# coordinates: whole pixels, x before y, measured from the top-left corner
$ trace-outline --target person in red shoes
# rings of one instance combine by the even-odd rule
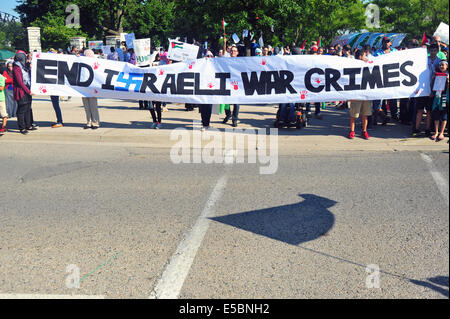
[[[365,100],[352,100],[350,103],[350,132],[348,137],[352,140],[355,136],[355,122],[361,113],[362,119],[362,137],[366,140],[370,138],[370,137],[367,131],[368,117],[372,115],[372,105],[371,101]],[[364,61],[368,61],[363,50],[359,50],[355,52],[355,58]]]

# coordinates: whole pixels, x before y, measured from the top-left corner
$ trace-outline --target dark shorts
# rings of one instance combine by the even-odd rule
[[[432,117],[433,121],[447,121],[448,117],[448,109],[446,108],[442,109],[444,110],[440,110],[436,109],[432,111]]]
[[[428,111],[431,111],[432,106],[434,98],[429,96],[423,96],[421,97],[417,97],[415,103],[416,101],[416,106],[417,110],[422,110],[424,109]]]

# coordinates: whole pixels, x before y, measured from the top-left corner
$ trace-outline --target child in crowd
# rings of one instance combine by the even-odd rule
[[[436,77],[441,74],[446,74],[446,79],[445,86],[444,90],[439,92],[433,91],[432,96],[434,97],[432,107],[432,118],[434,122],[435,130],[435,134],[429,138],[438,142],[444,139],[444,131],[447,123],[448,115],[448,108],[449,90],[448,86],[449,82],[448,67],[448,61],[440,61],[440,62],[436,69],[436,73],[433,79],[432,84],[432,88],[433,88]],[[439,123],[441,123],[441,127],[439,131]]]

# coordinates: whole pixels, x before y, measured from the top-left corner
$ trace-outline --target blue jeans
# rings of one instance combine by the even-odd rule
[[[62,124],[63,124],[62,117],[62,115],[59,103],[59,96],[50,96],[51,98],[52,103],[54,110],[56,114],[57,119],[57,123]]]
[[[320,102],[313,103],[315,104],[315,115],[319,115],[320,113]],[[306,103],[306,112],[309,113],[311,109],[310,103]]]
[[[232,121],[237,121],[238,119],[240,105],[238,104],[234,104],[233,106]],[[228,119],[231,115],[231,111],[229,110],[225,110],[226,117],[228,117]],[[231,109],[231,104],[230,107]]]
[[[279,105],[280,109],[279,118],[281,121],[285,121],[286,119],[286,117],[289,122],[295,122],[296,120],[295,112],[294,103],[284,103]],[[289,112],[288,119],[287,116],[287,109],[288,105],[290,107]]]

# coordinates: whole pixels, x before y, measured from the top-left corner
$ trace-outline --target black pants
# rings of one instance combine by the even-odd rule
[[[147,109],[149,108],[149,104],[148,101],[139,100],[139,108],[142,109]]]
[[[202,104],[204,105],[199,105],[199,110],[201,114],[202,121],[202,125],[205,127],[209,126],[212,112],[212,104]]]
[[[387,100],[383,100],[382,103],[382,108],[385,114],[387,115],[387,103],[389,104],[390,114],[392,119],[398,119],[398,111],[397,100],[395,99],[391,99]]]
[[[150,108],[150,112],[154,123],[155,122],[161,123],[162,117],[161,115],[162,111],[161,106],[161,102],[153,102],[153,107]],[[146,100],[147,104],[147,108],[148,107],[148,103]],[[155,111],[156,108],[156,113]]]
[[[411,123],[412,121],[413,114],[412,105],[412,99],[411,102],[409,98],[403,98],[401,99],[400,100],[400,118],[401,122],[406,123],[404,124]]]
[[[32,101],[31,96],[25,94],[22,99],[18,101],[17,116],[17,121],[19,130],[22,130],[31,128],[33,121],[31,106]]]
[[[230,104],[230,109],[226,109],[225,112],[227,118],[232,117],[232,121],[236,121],[238,120],[240,105],[238,104],[234,104],[233,107],[233,111],[231,114],[231,105],[233,104]]]

